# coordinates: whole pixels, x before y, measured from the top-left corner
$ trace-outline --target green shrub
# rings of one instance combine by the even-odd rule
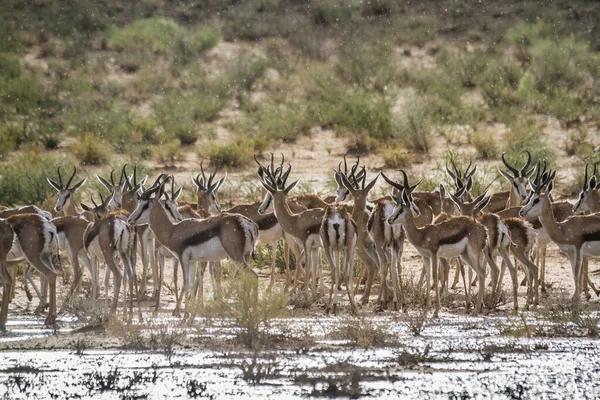
[[[517,92],[523,72],[519,65],[510,61],[490,61],[487,69],[482,74],[480,78],[480,88],[484,99],[491,108],[519,105],[519,96]]]
[[[479,157],[483,159],[493,159],[497,158],[498,154],[498,147],[495,141],[494,137],[494,133],[487,131],[488,132],[475,131],[470,137],[470,142],[475,148],[477,152]]]
[[[154,155],[157,161],[164,163],[170,162],[171,163],[182,160],[183,158],[183,153],[179,141],[175,140],[162,144],[154,148]]]
[[[21,129],[12,124],[8,124],[0,128],[0,157],[5,155],[9,152],[13,150],[17,147],[18,141],[21,131]]]
[[[464,87],[474,87],[476,84],[477,78],[483,70],[488,60],[482,51],[471,52],[459,50],[454,51],[445,46],[443,46],[436,59],[437,64],[442,66],[446,73],[458,80]]]
[[[179,64],[186,64],[197,60],[199,55],[215,47],[221,38],[221,33],[218,27],[207,26],[187,32],[174,41],[174,61]]]
[[[127,27],[121,28],[111,26],[108,31],[108,36],[107,40],[109,45],[119,50],[126,51],[134,51],[142,49],[148,49],[154,52],[165,52],[174,40],[178,38],[182,31],[176,22],[162,17],[154,17],[152,18],[137,20]]]
[[[88,133],[81,135],[80,139],[71,144],[70,149],[71,153],[84,165],[100,165],[105,164],[108,162],[110,154],[112,154],[112,149],[109,144],[99,137],[91,133]]]
[[[426,105],[426,99],[415,95],[412,99],[407,100],[406,104],[401,113],[397,118],[395,126],[400,140],[407,149],[418,152],[428,152],[431,145],[431,138],[433,134],[433,126]]]
[[[274,140],[288,142],[293,142],[301,135],[307,132],[314,126],[315,122],[313,116],[304,104],[298,103],[277,104],[269,103],[256,104],[256,110],[249,110],[245,117],[232,124],[232,128],[237,132],[244,135],[249,135],[253,137],[262,137],[268,140]]]
[[[355,133],[366,133],[374,138],[381,140],[388,139],[393,136],[392,125],[391,100],[382,95],[361,89],[347,89],[334,79],[328,77],[316,76],[316,91],[317,97],[309,103],[310,112],[321,125],[334,125]]]
[[[16,157],[9,163],[0,164],[0,204],[10,206],[32,204],[40,205],[55,194],[55,190],[46,182],[46,175],[56,171],[59,166],[64,166],[72,163],[67,157],[51,155],[36,151],[29,151]]]
[[[410,166],[412,162],[412,158],[410,154],[406,153],[402,146],[394,145],[390,145],[392,146],[387,146],[381,149],[381,155],[384,165],[383,167],[396,169],[403,168]]]
[[[351,136],[346,146],[347,153],[350,154],[364,155],[376,150],[377,150],[378,146],[378,141],[370,136],[363,132],[358,134],[351,135]]]
[[[511,165],[522,165],[524,161],[524,150],[529,150],[532,157],[531,165],[535,165],[538,160],[546,160],[551,167],[556,160],[557,156],[552,145],[546,140],[542,131],[543,127],[532,121],[526,120],[516,121],[510,128],[510,132],[504,137],[505,143],[506,158]]]
[[[262,78],[267,68],[268,68],[272,65],[272,61],[264,57],[252,54],[242,53],[230,66],[226,73],[232,85],[240,91],[247,91],[251,90],[255,82]]]
[[[255,154],[260,154],[265,149],[265,144],[264,140],[258,139],[240,139],[235,142],[222,145],[215,144],[204,147],[199,150],[199,154],[200,158],[209,157],[211,165],[225,167],[235,168],[245,166],[251,163]]]
[[[360,11],[359,4],[353,1],[325,0],[316,3],[312,10],[312,16],[314,24],[339,28],[353,22],[356,16]]]
[[[351,84],[360,86],[366,89],[374,89],[381,92],[385,91],[387,87],[393,80],[395,76],[395,65],[392,60],[392,54],[393,48],[392,41],[378,36],[374,38],[370,38],[365,32],[361,31],[358,33],[350,36],[342,43],[337,52],[337,61],[335,65],[336,73],[345,81]]]

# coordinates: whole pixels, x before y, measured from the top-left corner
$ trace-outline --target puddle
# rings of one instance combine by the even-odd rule
[[[408,322],[395,316],[377,316],[368,320],[373,327],[386,332],[389,342],[382,347],[363,348],[354,346],[340,334],[349,320],[342,318],[290,318],[270,321],[269,334],[296,339],[309,335],[312,341],[308,345],[268,346],[257,352],[234,347],[210,346],[211,338],[219,337],[225,340],[236,337],[238,330],[230,320],[198,320],[194,326],[184,331],[187,340],[196,344],[194,349],[178,346],[171,357],[157,351],[101,350],[84,350],[82,355],[75,354],[74,350],[47,350],[4,351],[0,360],[0,397],[14,399],[49,398],[153,399],[158,398],[317,398],[321,397],[364,398],[504,399],[525,398],[588,398],[600,398],[600,341],[580,338],[514,338],[500,336],[500,326],[509,322],[507,317],[473,317],[444,315],[440,319],[426,323],[418,337],[413,336]],[[42,319],[21,317],[9,321],[9,334],[0,337],[0,342],[29,340],[54,335],[54,331],[41,328]],[[63,318],[57,335],[67,335],[78,326],[74,319]],[[161,318],[142,330],[147,335],[159,324],[177,325],[178,319]]]

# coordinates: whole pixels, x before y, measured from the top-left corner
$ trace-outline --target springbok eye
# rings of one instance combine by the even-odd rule
[[[537,198],[533,200],[533,203],[534,205],[538,203],[539,201],[539,199]]]
[[[517,187],[517,183],[515,182],[513,182],[513,186],[516,188]]]

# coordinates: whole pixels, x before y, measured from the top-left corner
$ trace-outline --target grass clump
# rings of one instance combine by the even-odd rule
[[[401,114],[396,121],[396,128],[399,139],[406,148],[412,151],[419,152],[428,152],[430,148],[433,134],[433,125],[425,103],[426,99],[422,97],[416,96],[408,101]]]
[[[112,149],[110,145],[98,136],[91,133],[87,133],[82,135],[80,139],[72,144],[69,149],[72,154],[84,165],[101,165],[105,164],[109,161],[109,157],[112,153]]]
[[[373,324],[372,320],[365,318],[357,318],[351,320],[346,324],[344,334],[354,344],[363,348],[368,348],[385,345],[387,340],[389,339],[389,334],[379,327]]]
[[[392,145],[381,149],[381,156],[385,167],[388,168],[398,169],[399,168],[404,168],[408,166],[412,163],[412,159],[411,155],[407,153],[402,146],[396,145]]]
[[[378,149],[378,141],[365,133],[359,133],[350,137],[347,143],[346,148],[348,154],[352,154],[361,155],[368,154]]]
[[[317,76],[315,81],[316,85],[315,91],[317,95],[309,104],[309,108],[317,121],[324,126],[332,125],[340,127],[353,133],[365,133],[378,140],[389,139],[393,137],[393,119],[391,109],[391,101],[385,96],[359,88],[355,89],[347,89],[333,78],[324,76]]]
[[[247,139],[241,138],[234,142],[222,145],[214,144],[199,149],[198,156],[202,158],[209,157],[211,165],[235,168],[241,167],[251,163],[255,154],[259,155],[266,149],[266,142],[263,138]]]
[[[499,150],[494,138],[493,132],[477,131],[470,136],[470,142],[475,148],[477,152],[479,158],[484,159],[496,159],[498,156]]]
[[[172,140],[164,144],[154,147],[153,153],[157,161],[164,163],[171,163],[183,160],[183,153],[180,144],[180,142],[176,140]]]
[[[108,31],[108,36],[107,40],[109,45],[121,51],[134,51],[143,48],[147,48],[154,52],[164,52],[169,46],[181,33],[181,29],[176,22],[162,17],[154,17],[135,21],[130,26],[122,28],[111,26]]]
[[[55,190],[46,182],[46,175],[52,171],[56,171],[59,166],[71,164],[71,161],[67,157],[61,156],[57,156],[31,150],[11,160],[11,162],[0,165],[0,204],[10,206],[28,204],[40,205],[55,194]]]
[[[504,137],[507,161],[513,165],[523,165],[524,150],[529,150],[532,156],[531,165],[535,165],[540,160],[546,160],[550,166],[556,161],[557,156],[552,147],[545,138],[541,126],[534,121],[528,120],[524,121],[518,121],[512,126],[510,132]]]

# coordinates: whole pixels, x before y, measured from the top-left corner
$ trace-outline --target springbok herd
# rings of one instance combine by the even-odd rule
[[[110,193],[92,206],[81,204],[82,213],[75,207],[74,194],[88,178],[72,185],[76,169],[65,184],[58,168],[58,181],[46,178],[59,195],[54,212],[63,212],[64,216],[55,218],[48,212],[33,206],[0,209],[0,269],[3,287],[0,329],[5,329],[17,263],[26,261],[25,275],[40,299],[39,312],[49,309],[45,324],[52,325],[57,320],[56,277],[62,273],[59,251],[65,252],[73,269],[73,277],[65,302],[69,305],[77,295],[83,273],[81,263],[90,271],[92,284],[91,297],[95,302],[99,296],[99,259],[105,262],[104,307],[108,313],[110,274],[114,277],[110,313],[116,312],[122,280],[124,315],[133,318],[133,300],[137,300],[138,316],[142,318],[139,302],[148,280],[148,266],[152,266],[154,310],[158,310],[165,258],[173,259],[176,301],[175,316],[179,314],[185,296],[185,318],[194,318],[197,303],[202,301],[203,275],[208,264],[215,295],[220,296],[220,260],[227,259],[256,278],[249,262],[258,241],[272,245],[271,286],[274,282],[277,242],[283,239],[286,252],[286,289],[325,292],[319,248],[323,248],[332,276],[326,310],[335,312],[341,296],[338,292],[345,285],[352,313],[356,312],[353,271],[355,253],[366,268],[366,281],[360,302],[367,303],[376,272],[381,283],[377,303],[378,310],[386,308],[390,302],[395,310],[404,306],[401,261],[405,237],[416,249],[423,259],[422,281],[426,275],[426,313],[431,305],[431,289],[435,294],[434,317],[440,311],[440,293],[447,290],[451,259],[458,260],[453,289],[462,274],[468,308],[471,282],[465,282],[463,261],[475,272],[478,285],[474,313],[482,311],[486,284],[486,265],[490,268],[492,305],[500,289],[505,265],[511,276],[514,310],[518,308],[516,267],[510,256],[525,267],[527,284],[527,307],[538,302],[539,285],[544,292],[545,248],[553,240],[570,259],[575,285],[573,302],[579,302],[582,290],[590,298],[588,287],[599,293],[588,278],[587,257],[600,255],[600,213],[600,185],[597,181],[595,164],[590,176],[585,168],[585,182],[576,203],[554,202],[552,196],[555,174],[541,161],[532,167],[530,153],[526,150],[527,162],[520,170],[512,166],[501,156],[507,170],[499,171],[511,184],[510,190],[473,198],[470,193],[476,168],[471,162],[464,172],[455,166],[445,168],[455,184],[451,189],[440,184],[439,191],[421,192],[402,169],[399,182],[381,173],[368,180],[366,168],[357,162],[349,167],[345,158],[333,172],[338,186],[336,195],[323,199],[315,195],[288,196],[298,181],[288,182],[292,166],[272,160],[264,164],[259,163],[258,174],[264,193],[263,201],[222,210],[216,197],[226,177],[216,178],[216,170],[207,177],[201,164],[201,173],[194,178],[198,199],[196,204],[177,205],[182,188],[176,190],[173,177],[161,174],[147,190],[144,186],[147,177],[138,181],[136,165],[130,176],[125,165],[117,182],[113,171],[108,179],[96,176]],[[380,175],[391,187],[391,195],[372,201],[366,200]],[[291,276],[288,260],[289,250],[294,253],[297,266],[295,276]],[[139,288],[135,267],[137,253],[141,257],[143,269]],[[177,271],[180,263],[183,273],[183,286],[177,290]],[[39,289],[31,276],[30,265],[40,273]],[[498,255],[502,258],[502,270],[495,261]]]

